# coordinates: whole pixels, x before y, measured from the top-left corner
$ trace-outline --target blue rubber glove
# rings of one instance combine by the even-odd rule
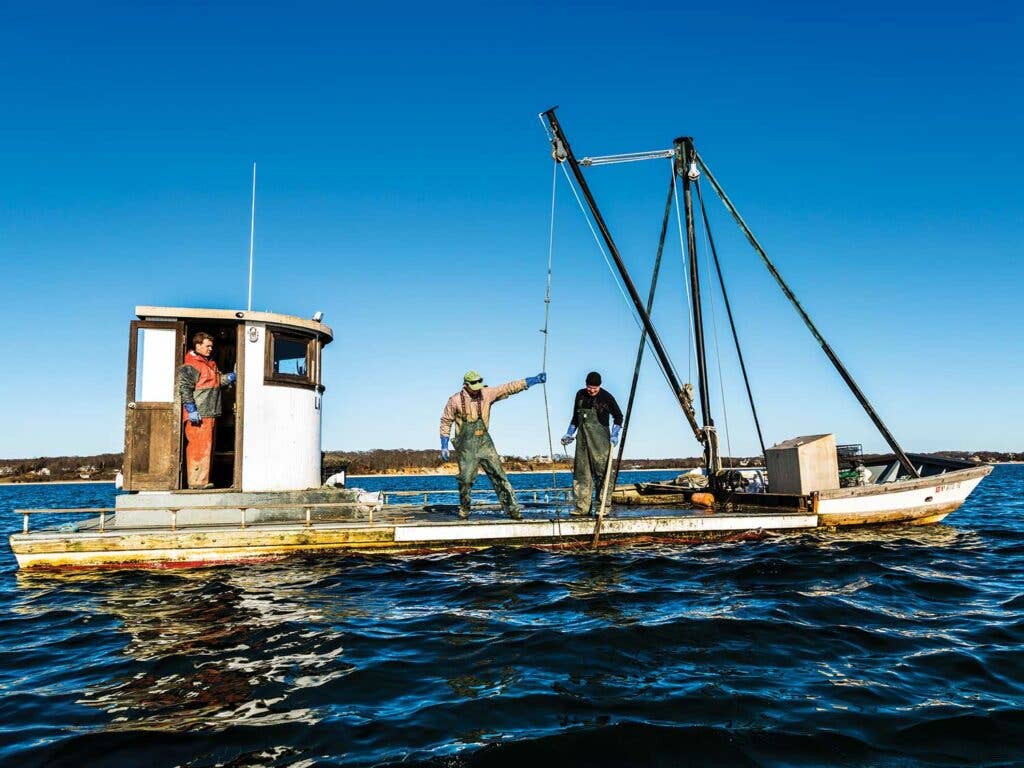
[[[227,374],[227,380],[229,385],[236,383],[237,379],[237,375],[234,371]]]
[[[527,377],[525,380],[528,388],[534,385],[544,383],[546,382],[546,372],[542,372],[532,377]]]
[[[447,436],[441,436],[440,439],[441,450],[440,455],[442,460],[446,462],[450,460],[450,453],[449,446],[450,438]]]
[[[197,407],[194,403],[186,403],[184,407],[187,413],[189,422],[194,426],[198,426],[201,424],[202,420]]]
[[[618,444],[621,431],[621,425],[613,425],[611,433],[610,442],[613,447],[617,446]]]
[[[561,438],[561,442],[562,446],[567,446],[575,440],[574,436],[578,428],[574,425],[570,424],[565,435]]]

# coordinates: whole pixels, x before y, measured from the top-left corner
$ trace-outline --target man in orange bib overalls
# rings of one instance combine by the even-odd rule
[[[235,373],[221,374],[215,362],[211,357],[213,350],[213,337],[204,332],[197,332],[192,339],[193,349],[186,354],[184,363],[179,370],[179,392],[183,408],[182,415],[187,443],[186,452],[187,487],[205,489],[214,488],[209,479],[216,420],[221,414],[221,387],[233,385],[237,378]]]

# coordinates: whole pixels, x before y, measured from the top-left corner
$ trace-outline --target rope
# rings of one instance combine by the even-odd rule
[[[545,304],[544,327],[542,331],[543,337],[543,349],[541,370],[547,372],[547,363],[546,365],[548,347],[551,294],[556,197],[557,183],[557,168],[553,167],[551,190],[551,198],[548,259],[547,266]],[[547,386],[546,381],[542,384],[549,451],[549,458],[551,462],[552,487],[557,489],[557,481],[554,463],[552,430]]]

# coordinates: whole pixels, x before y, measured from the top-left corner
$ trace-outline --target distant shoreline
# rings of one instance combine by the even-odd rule
[[[50,481],[28,481],[22,482],[0,481],[0,487],[7,486],[12,487],[29,486],[52,485],[107,484],[114,484],[115,480],[54,480]]]
[[[346,474],[346,478],[402,477],[433,476],[449,476],[453,477],[457,475],[457,470],[445,471],[414,471],[402,473],[391,473],[387,472],[366,474]],[[621,472],[664,472],[668,471],[683,472],[692,469],[687,467],[666,467],[662,468],[653,468],[633,469],[623,468]],[[535,474],[549,474],[552,470],[548,468],[531,470],[507,470],[506,475]],[[572,473],[572,466],[568,467],[556,467],[553,471],[558,472]]]
[[[0,482],[0,487],[9,487],[61,485],[114,484],[114,480],[56,480],[54,481]],[[455,476],[457,471],[429,472],[414,472],[395,473],[351,474],[346,475],[346,479],[356,479],[386,477]],[[659,472],[674,471],[679,472],[686,471],[690,468],[682,468],[669,467],[665,468],[643,469],[623,469],[624,472]],[[536,470],[508,471],[507,475],[536,474],[548,474],[550,469]],[[556,468],[555,472],[572,473],[571,468]]]
[[[114,484],[114,480],[67,480],[12,482],[0,480],[0,488],[5,487],[72,485]],[[457,473],[454,469],[443,471],[413,471],[397,473],[386,472],[365,474],[347,474],[346,478],[357,479],[391,477],[447,476],[454,477]],[[661,468],[622,469],[623,472],[686,472],[692,470],[692,467],[665,467]],[[505,472],[509,475],[536,474],[548,474],[551,469],[537,469],[535,470],[515,470]],[[1003,462],[988,462],[993,465],[1024,465],[1024,461],[1005,461]],[[555,467],[554,472],[572,473],[571,467]]]

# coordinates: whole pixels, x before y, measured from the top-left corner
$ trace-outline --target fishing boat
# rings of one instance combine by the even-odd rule
[[[618,455],[608,462],[603,492],[595,518],[569,518],[568,489],[553,487],[518,490],[524,520],[500,518],[493,502],[477,502],[471,520],[457,519],[450,501],[455,491],[388,491],[373,495],[348,486],[344,478],[324,478],[322,445],[323,350],[335,337],[318,312],[311,318],[246,310],[139,306],[130,324],[125,411],[125,439],[121,489],[112,508],[21,509],[22,530],[9,538],[19,568],[157,568],[252,562],[298,554],[317,555],[331,552],[396,553],[469,550],[499,545],[574,549],[626,542],[731,540],[842,525],[938,522],[959,507],[992,467],[905,453],[812,322],[697,153],[691,138],[678,138],[668,150],[577,161],[553,110],[543,113],[556,165],[583,201],[623,283],[642,329]],[[694,190],[708,230],[699,181],[703,173],[894,453],[888,460],[864,460],[836,445],[833,434],[806,436],[765,447],[714,244],[707,232],[765,462],[757,473],[723,465],[710,404],[695,241]],[[641,299],[583,175],[583,166],[651,158],[672,158],[670,191],[647,304]],[[642,360],[650,347],[703,454],[701,472],[684,483],[617,484]],[[236,372],[236,383],[226,393],[212,454],[211,488],[187,489],[183,450],[182,407],[175,376],[185,357],[187,340],[199,330],[214,336],[219,370]],[[651,317],[669,212],[681,183],[697,366],[697,388],[680,382]]]

